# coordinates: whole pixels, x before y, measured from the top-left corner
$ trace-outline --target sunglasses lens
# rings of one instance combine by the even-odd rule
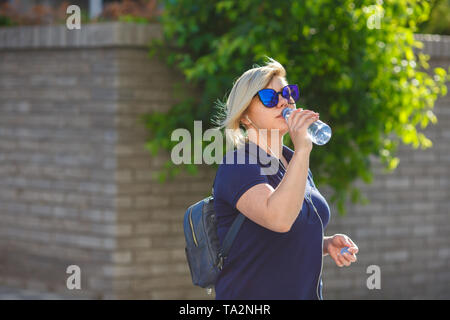
[[[285,87],[284,86],[282,94],[283,96],[284,97],[290,101],[290,97],[292,97],[294,101],[297,101],[299,98],[299,90],[297,85],[289,85]]]
[[[258,94],[263,104],[267,107],[274,107],[278,102],[278,96],[274,90],[270,89],[262,89],[264,90],[260,90]]]

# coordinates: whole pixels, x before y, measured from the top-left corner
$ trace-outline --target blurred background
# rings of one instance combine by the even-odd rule
[[[186,208],[209,194],[217,167],[202,164],[179,169],[170,162],[170,129],[190,126],[195,118],[208,122],[213,113],[213,102],[231,90],[232,81],[267,54],[285,65],[289,81],[300,85],[303,104],[316,106],[334,132],[327,146],[314,148],[311,167],[317,187],[329,202],[332,216],[325,234],[346,233],[359,245],[358,262],[347,268],[339,268],[326,256],[323,269],[324,299],[450,299],[450,99],[447,94],[450,59],[450,1],[287,1],[275,10],[271,1],[136,1],[90,0],[78,1],[0,0],[0,299],[214,299],[214,295],[192,285],[184,250],[183,218]],[[80,29],[68,29],[69,5],[80,7]],[[381,288],[369,289],[367,282],[373,265],[380,267]],[[80,286],[72,289],[73,278],[68,266],[78,266]],[[249,19],[238,19],[243,12],[249,12]],[[288,36],[283,30],[294,30]]]

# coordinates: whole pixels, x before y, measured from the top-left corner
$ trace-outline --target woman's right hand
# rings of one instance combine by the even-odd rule
[[[307,133],[307,129],[311,124],[319,119],[319,114],[310,110],[299,108],[294,110],[289,117],[287,122],[291,139],[294,145],[295,150],[305,150],[312,151],[312,142]]]

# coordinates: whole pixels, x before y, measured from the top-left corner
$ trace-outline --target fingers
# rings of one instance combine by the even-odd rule
[[[306,125],[306,129],[307,128],[314,122],[318,120],[318,115],[316,113],[312,112],[312,114],[305,115],[305,117],[301,120],[303,120],[299,126]]]
[[[349,255],[355,255],[359,250],[355,243],[347,236],[345,235],[342,236],[343,242],[343,246],[347,246],[348,247],[347,251],[351,254]]]
[[[309,128],[310,124],[318,119],[318,114],[310,110],[308,110],[296,109],[291,115],[292,120],[290,124],[291,129],[292,128],[300,128],[306,123]]]
[[[346,252],[345,252],[340,256],[343,256],[346,261],[350,263],[355,262],[356,262],[357,258],[356,257],[356,253],[358,252],[358,248],[357,247],[349,237],[345,235],[342,235],[341,240],[342,238],[341,244],[342,242],[342,245],[347,247],[348,248]]]
[[[348,236],[347,236],[344,234],[337,234],[335,235],[338,240],[340,245],[346,247],[351,247],[352,245],[348,240]]]
[[[356,262],[357,260],[356,254],[359,250],[355,243],[347,236],[343,234],[337,234],[333,236],[333,240],[334,244],[331,248],[328,248],[328,252],[330,256],[336,263],[339,267],[348,266],[352,263]],[[345,247],[346,249],[343,254],[341,252]]]
[[[338,266],[342,267],[343,266],[347,266],[347,267],[351,265],[351,263],[356,262],[356,256],[352,254],[350,254],[346,252],[344,254],[340,254],[339,252],[335,255],[337,256],[336,258]]]
[[[342,234],[339,234],[338,237],[340,244],[345,247],[348,247],[348,251],[352,254],[354,254],[358,253],[359,250],[355,243],[346,235]]]
[[[329,253],[331,257],[335,262],[337,266],[342,267],[345,265],[346,261],[338,252],[334,251],[330,252]]]
[[[298,108],[293,111],[288,119],[288,123],[290,128],[299,121],[298,120],[298,119],[301,114],[303,110],[302,108]]]
[[[334,260],[339,267],[347,266],[348,267],[352,263],[357,261],[356,255],[352,253],[344,252],[342,255],[340,252],[342,248],[338,248],[334,249],[329,252],[330,257]]]
[[[359,249],[355,243],[348,237],[347,238],[347,243],[348,241],[351,245],[348,250],[350,252],[353,254],[354,254],[358,253]]]
[[[297,113],[301,111],[303,109],[301,108],[297,109],[295,109],[291,114],[288,119],[287,124],[288,122],[288,127],[291,128],[293,123],[293,120]]]
[[[350,254],[347,252],[346,252],[342,255],[344,258],[349,264],[350,266],[350,263],[356,262],[357,259],[355,255],[354,254]]]

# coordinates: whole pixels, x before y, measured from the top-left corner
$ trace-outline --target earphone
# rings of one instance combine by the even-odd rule
[[[261,129],[259,128],[249,119],[248,115],[246,115],[246,116],[247,120],[258,129]]]
[[[269,149],[272,154],[272,156],[279,160],[279,162],[283,167],[286,171],[286,169],[282,163],[281,160],[280,160],[276,157],[273,155],[275,154],[272,150],[267,143],[267,141],[265,141],[266,143],[267,148]],[[253,123],[249,118],[248,115],[245,115],[248,121],[259,130],[261,129]]]

